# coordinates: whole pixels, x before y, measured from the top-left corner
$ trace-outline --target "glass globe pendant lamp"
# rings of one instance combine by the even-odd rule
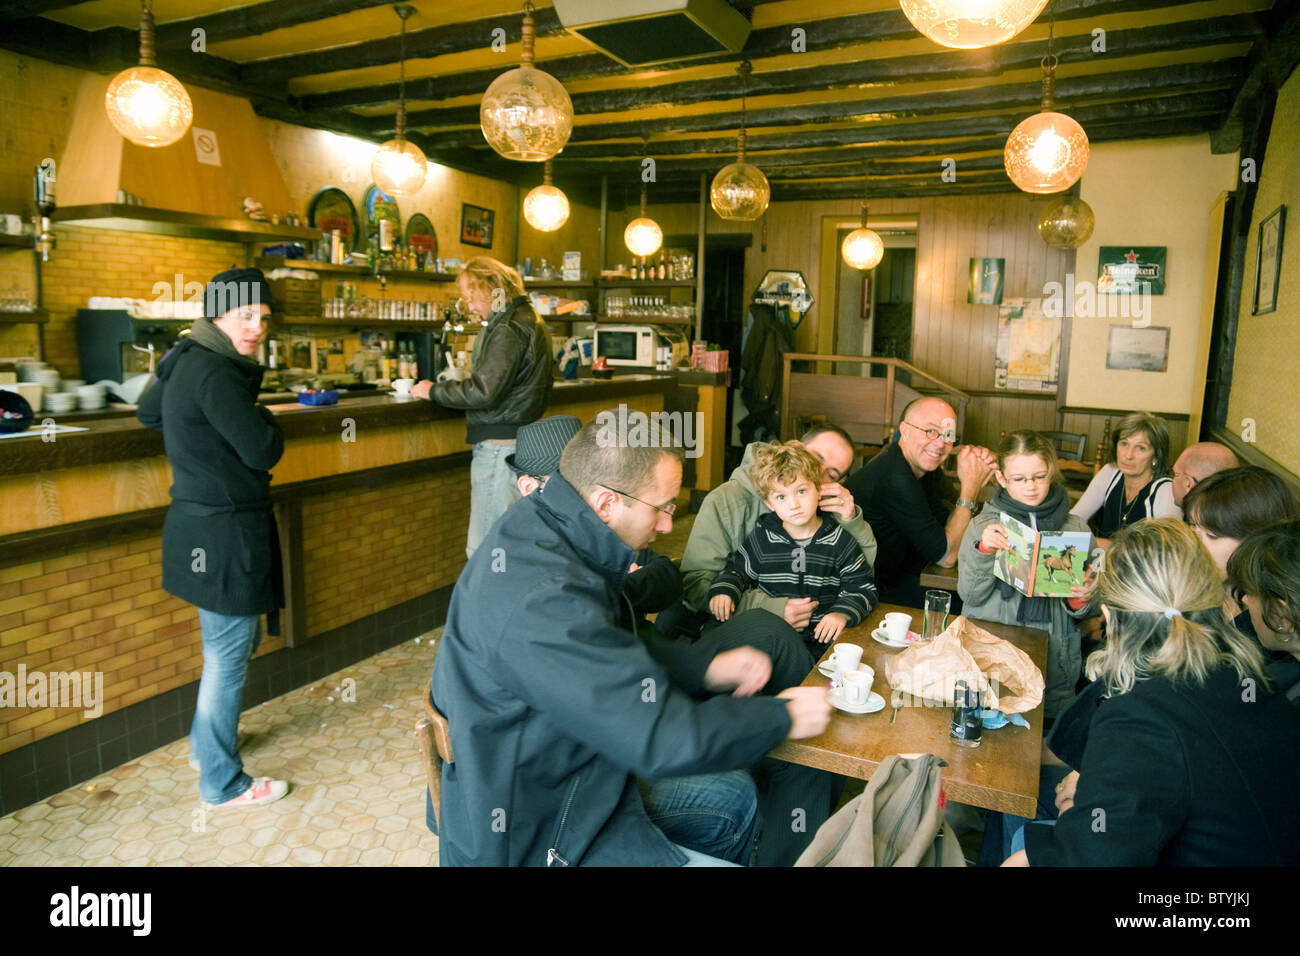
[[[573,125],[573,107],[569,95],[561,83],[549,74],[534,67],[534,25],[532,4],[527,2],[523,19],[521,65],[495,79],[483,96],[480,107],[480,126],[487,142],[501,156],[516,161],[539,162],[552,158],[564,148],[571,134]]]
[[[940,45],[961,49],[977,49],[1005,42],[1016,36],[1035,20],[1049,0],[900,0],[901,9],[913,26],[924,35]]]
[[[1046,194],[1061,192],[1073,185],[1086,169],[1089,156],[1089,140],[1081,125],[1068,115],[1054,111],[1054,71],[1057,57],[1050,53],[1043,61],[1042,110],[1019,124],[1010,135],[1004,148],[1004,164],[1008,175],[1018,188],[1029,193]]]
[[[867,227],[867,207],[864,203],[862,208],[860,226],[848,234],[842,242],[841,253],[844,263],[852,268],[865,271],[875,268],[882,261],[884,250],[884,242],[877,232]]]
[[[415,12],[415,8],[408,5],[397,5],[393,8],[401,19],[399,101],[396,117],[396,136],[381,145],[372,158],[371,171],[373,182],[383,191],[391,195],[413,195],[423,187],[427,174],[427,159],[420,148],[405,138],[404,68],[404,40],[407,18]]]
[[[1037,226],[1041,236],[1047,245],[1058,248],[1073,249],[1085,242],[1092,235],[1095,225],[1095,216],[1090,206],[1077,196],[1069,195],[1056,200],[1040,216]]]
[[[552,184],[552,168],[550,160],[545,160],[543,183],[529,192],[524,199],[523,206],[525,219],[535,229],[545,232],[555,231],[564,225],[570,214],[570,204],[564,192]]]
[[[177,142],[190,128],[193,117],[193,104],[185,88],[174,76],[155,67],[154,20],[147,0],[141,1],[139,65],[120,72],[110,82],[105,95],[105,107],[108,118],[116,130],[132,143],[147,147],[164,147]]]
[[[756,166],[745,160],[745,131],[743,126],[738,134],[738,160],[726,166],[714,177],[710,190],[711,207],[722,219],[751,222],[757,220],[768,208],[771,194],[770,185],[764,173]]]
[[[628,224],[625,230],[624,239],[626,247],[636,256],[650,256],[661,247],[663,240],[662,230],[656,222],[646,216],[646,191],[643,185],[641,193],[640,216]]]

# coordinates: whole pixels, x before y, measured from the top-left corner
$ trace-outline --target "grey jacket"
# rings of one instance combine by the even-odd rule
[[[1000,520],[998,511],[987,509],[972,520],[964,535],[960,546],[958,565],[958,592],[964,604],[963,613],[967,618],[1009,624],[1018,624],[1017,614],[1024,597],[1017,592],[1007,598],[1002,595],[993,571],[995,555],[982,553],[978,547],[984,529]],[[1050,621],[1045,625],[1029,625],[1043,627],[1049,633],[1045,697],[1045,716],[1054,718],[1064,711],[1075,696],[1074,689],[1082,668],[1081,640],[1075,625],[1075,620],[1088,615],[1087,608],[1072,612],[1064,598],[1047,598],[1051,603]],[[1086,521],[1071,513],[1061,531],[1089,531]]]

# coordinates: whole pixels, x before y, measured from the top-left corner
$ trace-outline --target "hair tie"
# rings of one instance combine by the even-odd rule
[[[1176,608],[1168,607],[1163,612],[1166,619],[1171,620],[1176,616],[1178,617],[1182,617],[1182,612]]]

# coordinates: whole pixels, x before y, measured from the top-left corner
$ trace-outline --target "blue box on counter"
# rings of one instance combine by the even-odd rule
[[[318,391],[305,391],[298,393],[298,402],[305,405],[321,406],[337,404],[339,397],[339,393],[335,390],[322,390]]]

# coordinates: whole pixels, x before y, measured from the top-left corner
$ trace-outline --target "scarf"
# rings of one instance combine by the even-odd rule
[[[190,336],[194,341],[208,349],[224,357],[256,367],[260,367],[255,359],[241,355],[237,350],[229,337],[209,319],[200,319],[193,323]]]
[[[1053,532],[1063,530],[1069,511],[1069,500],[1063,486],[1058,483],[1052,485],[1047,496],[1037,505],[1030,506],[1016,500],[1003,488],[998,489],[988,506],[993,511],[1006,513],[1037,530]],[[1017,614],[1017,622],[1021,624],[1039,624],[1049,622],[1051,617],[1051,604],[1053,597],[1025,597],[1011,585],[999,579],[996,583],[999,596],[1005,599],[1019,596],[1020,602]]]

